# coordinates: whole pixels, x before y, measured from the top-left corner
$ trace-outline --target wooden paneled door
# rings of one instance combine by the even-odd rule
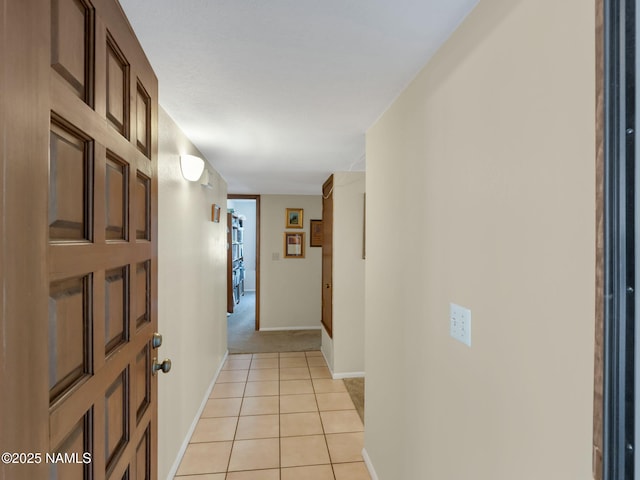
[[[2,92],[12,98],[2,103],[1,134],[7,141],[2,150],[0,181],[7,201],[0,204],[4,242],[0,259],[0,286],[13,289],[11,298],[2,304],[2,365],[0,382],[2,418],[0,422],[0,451],[41,454],[30,463],[14,462],[0,464],[0,479],[153,479],[157,477],[157,376],[152,374],[154,358],[159,356],[154,337],[157,325],[157,80],[116,0],[0,0],[2,15]]]
[[[323,185],[323,214],[322,218],[323,226],[322,257],[322,323],[329,336],[332,337],[332,303],[333,299],[332,292],[333,233],[333,194],[334,178],[332,174]]]

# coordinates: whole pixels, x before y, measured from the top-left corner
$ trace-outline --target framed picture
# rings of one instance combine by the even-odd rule
[[[286,208],[286,228],[303,228],[303,208]]]
[[[305,232],[296,233],[288,232],[284,232],[284,258],[305,258]]]
[[[312,219],[310,222],[310,247],[322,247],[323,239],[323,225],[322,220]]]
[[[220,222],[220,216],[221,208],[220,206],[216,204],[212,204],[212,220],[215,224]]]

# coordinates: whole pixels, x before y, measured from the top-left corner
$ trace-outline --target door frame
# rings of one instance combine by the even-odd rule
[[[260,331],[260,252],[260,195],[250,194],[227,194],[227,200],[254,200],[256,203],[256,285],[255,308],[255,331]]]
[[[635,408],[637,382],[636,355],[637,283],[637,262],[636,247],[639,237],[636,220],[638,179],[636,133],[638,125],[636,118],[636,59],[635,36],[637,17],[634,0],[596,0],[596,217],[597,221],[596,266],[596,318],[594,396],[593,477],[599,480],[633,479],[638,468],[636,441],[638,421]]]
[[[327,179],[322,186],[323,208],[322,218],[323,228],[322,255],[322,304],[321,323],[330,338],[333,339],[333,203],[334,175],[332,174]],[[330,222],[327,216],[327,209],[330,209]]]

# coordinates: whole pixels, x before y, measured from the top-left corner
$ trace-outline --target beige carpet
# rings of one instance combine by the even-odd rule
[[[228,325],[228,347],[229,353],[261,353],[320,350],[321,345],[321,334],[320,330],[255,331],[255,292],[245,292],[245,295],[240,297],[240,303],[235,306],[234,313],[227,317]]]
[[[287,352],[321,350],[321,330],[304,330],[270,331],[265,332],[255,331],[255,292],[246,292],[240,299],[240,303],[235,306],[234,313],[227,317],[228,325],[228,349],[230,354]],[[355,405],[360,417],[364,423],[364,378],[359,378],[344,380],[345,385]]]
[[[365,399],[364,395],[365,391],[365,378],[348,378],[343,380],[348,391],[359,415],[364,425],[364,417]]]

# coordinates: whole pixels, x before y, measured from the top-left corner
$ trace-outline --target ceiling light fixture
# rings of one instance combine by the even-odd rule
[[[199,157],[191,155],[180,155],[180,164],[183,177],[187,180],[194,182],[198,180],[201,176],[204,170],[204,160]]]

